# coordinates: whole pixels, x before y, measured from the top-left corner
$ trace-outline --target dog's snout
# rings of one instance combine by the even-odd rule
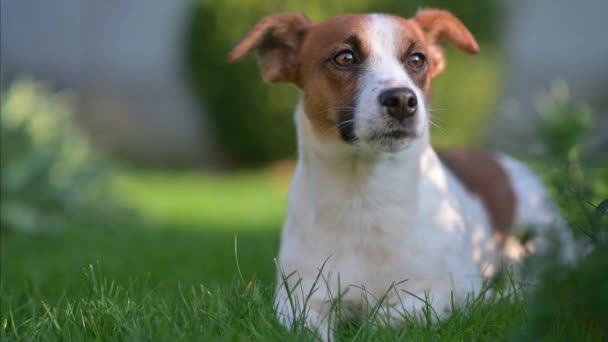
[[[403,87],[392,88],[382,91],[379,96],[380,105],[386,110],[387,114],[399,120],[402,120],[415,114],[417,110],[418,101],[416,95],[412,89]]]

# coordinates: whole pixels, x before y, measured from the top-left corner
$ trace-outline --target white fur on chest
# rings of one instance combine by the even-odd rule
[[[305,291],[311,288],[323,265],[323,276],[316,293],[320,297],[341,292],[344,299],[350,302],[361,300],[361,292],[355,289],[363,287],[374,298],[381,298],[393,284],[406,280],[398,287],[413,293],[440,290],[464,295],[479,288],[482,280],[482,263],[490,260],[486,254],[494,252],[488,220],[479,201],[469,195],[443,167],[428,142],[423,139],[416,145],[402,152],[383,156],[347,156],[320,142],[311,130],[303,113],[299,112],[297,116],[301,146],[299,162],[290,188],[286,221],[283,228],[279,264],[284,274],[296,272]]]

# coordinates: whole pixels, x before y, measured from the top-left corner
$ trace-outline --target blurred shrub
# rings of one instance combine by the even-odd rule
[[[567,265],[555,264],[553,259],[544,260],[549,266],[543,270],[539,285],[529,296],[525,316],[521,323],[511,332],[509,340],[514,341],[606,341],[608,336],[608,270],[608,199],[607,198],[596,206],[592,214],[592,219],[587,221],[583,224],[585,233],[591,238],[591,251],[587,254],[575,265]],[[570,205],[575,206],[588,204],[571,201]]]
[[[70,120],[71,111],[69,97],[65,94],[53,94],[41,84],[26,80],[21,80],[2,90],[0,116],[1,203],[0,212],[0,227],[4,230],[24,232],[36,232],[60,227],[70,219],[74,219],[94,213],[114,215],[120,212],[117,205],[110,199],[108,171],[107,166],[93,152],[86,141],[72,124]]]
[[[297,100],[297,90],[291,85],[268,85],[263,83],[256,65],[255,58],[251,57],[236,65],[227,65],[226,58],[228,51],[256,22],[266,15],[286,11],[303,11],[311,20],[316,21],[347,12],[388,12],[408,17],[414,15],[419,6],[446,8],[461,18],[479,40],[485,41],[492,40],[497,29],[497,2],[492,0],[462,0],[457,3],[447,0],[430,0],[422,2],[381,0],[372,1],[356,0],[345,2],[334,2],[315,0],[305,2],[287,1],[274,1],[228,0],[224,1],[198,0],[194,8],[190,30],[188,62],[191,67],[190,73],[194,87],[208,113],[219,146],[231,161],[243,164],[255,164],[293,156],[295,152],[295,140],[292,113]],[[489,110],[488,103],[492,102],[495,88],[496,63],[484,63],[478,68],[478,64],[465,64],[458,78],[454,77],[444,80],[442,88],[450,90],[443,92],[436,91],[437,97],[455,93],[448,101],[440,101],[439,109],[447,108],[459,118],[456,122],[463,129],[450,131],[463,138],[473,132],[480,132],[476,128],[478,117]],[[452,61],[448,59],[448,72],[440,78],[448,77],[452,69]],[[454,89],[471,90],[462,94],[453,91]],[[442,132],[442,138],[447,141],[449,136]]]
[[[606,341],[608,337],[608,245],[604,244],[585,258],[577,267],[564,269],[557,266],[545,274],[542,284],[530,297],[525,321],[512,332],[510,341]]]
[[[539,131],[533,149],[538,158],[535,162],[549,185],[563,212],[581,245],[580,253],[585,254],[577,265],[568,266],[557,264],[550,257],[543,261],[548,267],[543,269],[538,287],[530,294],[525,318],[510,335],[510,341],[604,341],[608,339],[608,226],[608,167],[598,159],[584,158],[583,143],[596,115],[588,105],[571,102],[567,86],[564,82],[556,81],[551,86],[548,93],[538,101],[537,107],[540,119]]]
[[[596,209],[600,202],[608,198],[608,166],[604,159],[598,158],[592,154],[586,154],[584,142],[597,115],[589,106],[583,103],[573,103],[570,99],[568,88],[566,83],[562,81],[555,81],[551,85],[547,94],[539,99],[537,107],[540,119],[539,132],[535,135],[536,141],[531,141],[533,153],[539,162],[538,168],[548,182],[551,190],[565,216],[576,234],[583,234],[594,237],[594,231],[598,229]]]

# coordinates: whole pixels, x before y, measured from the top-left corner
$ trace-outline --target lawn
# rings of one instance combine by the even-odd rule
[[[232,341],[267,340],[315,340],[314,336],[298,325],[293,332],[282,328],[274,317],[271,301],[274,284],[274,264],[287,184],[286,172],[264,170],[218,175],[140,171],[124,174],[116,179],[116,187],[141,216],[136,222],[114,226],[97,221],[79,223],[62,231],[38,235],[4,234],[1,240],[0,321],[2,341],[23,340],[228,340]],[[457,341],[507,339],[526,316],[526,307],[520,297],[498,295],[492,299],[481,296],[459,310],[448,320],[438,325],[429,325],[422,320],[410,319],[402,329],[387,329],[374,319],[345,323],[339,327],[338,336],[350,340],[426,340]]]

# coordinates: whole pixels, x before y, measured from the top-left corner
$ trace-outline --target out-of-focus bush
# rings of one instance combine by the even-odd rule
[[[115,203],[110,193],[110,188],[107,165],[93,151],[87,142],[70,120],[71,113],[70,98],[68,94],[53,94],[44,85],[28,80],[20,80],[3,90],[0,114],[0,136],[1,186],[0,227],[4,230],[23,232],[36,232],[59,228],[71,220],[75,220],[93,214],[103,215],[110,219],[124,213],[123,209]]]
[[[538,287],[530,294],[525,317],[517,328],[511,333],[510,340],[515,341],[605,341],[608,337],[606,326],[608,322],[608,166],[590,156],[585,156],[583,143],[596,115],[590,106],[580,103],[574,103],[570,100],[567,84],[558,80],[550,86],[548,94],[539,99],[538,108],[540,122],[537,140],[531,143],[532,152],[538,157],[533,163],[541,171],[578,241],[580,261],[574,265],[555,264],[555,257],[541,260],[545,266],[540,273]]]
[[[316,22],[345,12],[385,12],[411,17],[420,6],[446,8],[461,18],[479,40],[486,42],[492,39],[497,29],[497,2],[490,0],[464,0],[457,3],[447,0],[431,0],[422,2],[382,0],[371,1],[357,0],[346,2],[333,2],[317,0],[303,2],[289,1],[271,1],[229,0],[223,1],[201,0],[196,2],[193,13],[189,39],[189,62],[192,81],[196,91],[207,110],[219,146],[231,161],[242,164],[255,164],[293,156],[295,152],[295,136],[292,114],[297,98],[296,88],[287,84],[270,86],[262,82],[256,65],[255,58],[251,57],[236,65],[227,65],[226,58],[228,51],[256,22],[266,15],[287,11],[300,11]],[[494,97],[496,65],[486,61],[491,52],[482,64],[469,63],[463,59],[448,59],[447,73],[440,78],[447,78],[459,61],[465,61],[458,78],[454,77],[438,81],[446,92],[435,91],[439,112],[433,113],[440,117],[442,109],[460,119],[453,121],[460,127],[450,132],[469,132],[458,136],[478,138],[482,135],[476,126],[479,116],[489,111]],[[445,141],[447,132],[443,130],[438,132]],[[482,44],[482,52],[487,54],[486,45]],[[457,140],[458,144],[471,142]],[[441,96],[450,96],[446,101]]]
[[[539,288],[530,295],[529,302],[526,312],[526,319],[513,331],[509,340],[516,341],[606,341],[608,334],[607,324],[608,320],[608,245],[603,244],[599,248],[583,259],[580,264],[575,267],[556,267],[547,271]]]
[[[604,160],[586,152],[584,142],[597,115],[592,108],[583,103],[575,103],[571,101],[567,84],[562,81],[555,81],[551,85],[547,94],[539,99],[537,106],[540,120],[538,133],[530,144],[532,155],[536,156],[535,164],[548,182],[553,195],[577,235],[594,235],[594,231],[598,229],[598,224],[594,224],[596,207],[600,202],[608,198],[608,166]]]

